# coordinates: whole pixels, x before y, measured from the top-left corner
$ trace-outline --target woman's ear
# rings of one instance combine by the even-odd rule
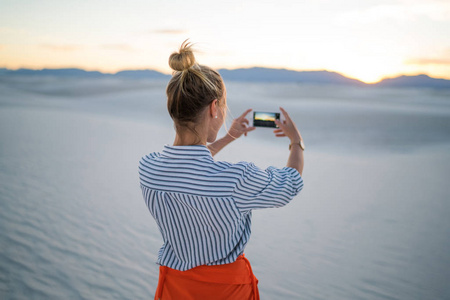
[[[210,114],[212,118],[217,118],[218,114],[219,104],[217,99],[215,99],[211,102],[210,107]]]

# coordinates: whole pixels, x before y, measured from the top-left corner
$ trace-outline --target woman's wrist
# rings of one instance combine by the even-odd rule
[[[305,150],[305,146],[301,135],[298,135],[297,137],[290,139],[289,150],[293,149],[292,148],[292,146],[297,145],[303,150]]]
[[[302,137],[299,133],[299,135],[292,138],[290,138],[290,142],[291,144],[296,143],[301,143],[299,142],[303,141]]]
[[[232,136],[230,132],[227,132],[225,136],[222,138],[225,140],[229,143],[237,139],[237,137]]]

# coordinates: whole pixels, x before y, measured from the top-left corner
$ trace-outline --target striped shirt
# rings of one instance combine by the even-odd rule
[[[253,209],[280,207],[286,205],[303,188],[303,180],[296,169],[285,167],[280,169],[272,167],[263,170],[248,162],[231,163],[214,160],[208,148],[204,145],[186,146],[166,146],[162,151],[143,156],[139,163],[140,184],[145,202],[162,235],[164,243],[159,252],[157,263],[178,270],[187,270],[200,265],[215,265],[231,263],[242,254],[251,234],[251,213]]]

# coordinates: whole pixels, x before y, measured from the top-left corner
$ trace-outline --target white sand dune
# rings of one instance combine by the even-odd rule
[[[288,84],[229,83],[227,87],[230,112],[236,116],[247,108],[270,112],[282,105],[289,111],[301,130],[306,144],[305,189],[285,208],[254,211],[252,238],[245,252],[259,278],[262,299],[448,299],[450,271],[450,192],[447,181],[450,164],[450,92],[443,90],[351,88]],[[158,269],[154,263],[161,241],[157,228],[146,208],[139,189],[137,162],[141,156],[172,142],[174,136],[172,123],[166,111],[165,82],[139,81],[115,79],[84,80],[33,77],[0,79],[0,299],[7,299],[149,299],[155,291]],[[242,160],[253,161],[261,167],[285,165],[288,140],[274,138],[270,129],[259,129],[236,141],[217,155],[216,159],[236,162]]]

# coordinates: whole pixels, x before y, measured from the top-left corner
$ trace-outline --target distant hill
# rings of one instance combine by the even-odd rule
[[[46,76],[67,77],[86,77],[90,78],[95,77],[100,77],[107,74],[96,71],[86,71],[81,69],[73,68],[67,68],[63,69],[41,69],[39,70],[27,69],[9,70],[4,68],[0,75],[6,75],[39,76]]]
[[[306,83],[329,84],[334,84],[355,85],[362,86],[366,84],[356,79],[348,78],[336,72],[322,71],[296,71],[284,69],[275,69],[255,67],[254,68],[242,69],[236,69],[232,70],[224,69],[219,70],[219,72],[225,80],[242,81],[277,82],[289,82]]]
[[[324,71],[298,71],[283,69],[276,69],[255,67],[253,68],[244,68],[231,70],[225,69],[220,69],[219,72],[226,81],[263,82],[290,82],[297,83],[328,84],[358,86],[396,87],[435,88],[450,88],[450,80],[432,78],[426,75],[408,76],[401,76],[394,78],[387,78],[375,84],[367,84],[358,80],[346,77],[336,72]],[[65,77],[90,78],[115,77],[133,79],[160,79],[169,80],[171,76],[154,70],[126,70],[111,74],[102,73],[97,71],[87,71],[75,68],[55,69],[43,69],[39,70],[25,69],[11,70],[0,67],[0,78],[3,76],[46,76]]]
[[[153,79],[163,79],[165,78],[170,79],[171,77],[172,76],[168,75],[152,70],[124,70],[126,71],[121,71],[114,74],[114,76],[133,79],[146,79],[144,78]]]
[[[87,71],[82,69],[74,68],[65,68],[63,69],[43,69],[39,70],[27,69],[10,70],[6,69],[0,69],[0,76],[17,76],[15,75],[24,76],[45,76],[66,77],[89,78],[112,77],[116,77],[136,79],[145,78],[157,79],[161,79],[170,78],[170,76],[153,70],[127,70],[118,72],[114,74],[109,74],[96,71]]]
[[[423,87],[430,88],[450,88],[450,80],[432,78],[426,75],[419,75],[415,76],[401,76],[394,78],[388,78],[384,79],[376,84],[376,86],[387,87],[410,87],[425,88]]]

